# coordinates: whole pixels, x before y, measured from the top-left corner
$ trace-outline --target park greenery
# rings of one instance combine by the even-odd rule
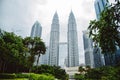
[[[24,74],[19,73],[15,74],[16,73],[10,74],[6,74],[2,73],[1,75],[0,73],[0,80],[2,79],[9,80],[9,79],[14,80],[55,80],[54,76],[53,76],[49,74],[45,75],[46,74],[42,74],[28,73],[22,73]]]
[[[35,62],[35,55],[38,55],[37,64],[38,66],[38,62],[39,60],[40,54],[45,54],[46,48],[44,43],[41,39],[36,37],[34,38],[27,37],[25,38],[24,39],[19,36],[15,35],[14,33],[4,32],[3,32],[0,38],[0,56],[1,54],[0,59],[0,71],[1,73],[8,72],[6,73],[19,72],[28,72],[29,69],[29,73],[32,67],[34,62]]]
[[[31,71],[37,74],[50,74],[54,76],[56,78],[62,80],[67,80],[68,79],[68,75],[66,73],[64,69],[62,69],[58,66],[52,66],[46,65],[42,65],[38,67],[36,66],[34,66],[32,70],[34,71]]]
[[[53,66],[43,65],[39,66],[38,64],[39,62],[39,58],[41,54],[45,54],[46,50],[46,48],[44,43],[40,38],[34,37],[36,38],[31,38],[29,37],[23,38],[14,34],[15,33],[11,33],[3,31],[3,33],[0,29],[0,78],[9,78],[7,79],[23,78],[33,80],[55,80],[55,78],[62,80],[67,80],[68,78],[68,76],[64,70],[57,66]],[[98,20],[94,20],[90,22],[89,30],[90,36],[93,39],[95,46],[99,46],[104,54],[114,54],[118,46],[120,49],[120,2],[119,0],[115,0],[115,3],[108,6],[104,9],[100,16],[100,19]],[[79,70],[80,74],[75,74],[75,76],[76,80],[119,80],[120,78],[120,59],[118,63],[118,64],[114,66],[105,66],[98,68],[93,68],[93,69],[88,66],[85,68],[84,68],[81,66],[80,65]],[[35,55],[38,55],[37,59],[37,63],[35,66],[34,63],[36,59]]]
[[[0,30],[0,79],[6,78],[9,79],[14,79],[18,78],[34,80],[55,80],[55,78],[61,80],[67,80],[68,78],[68,77],[64,69],[62,69],[58,66],[41,65],[41,66],[38,65],[39,61],[39,58],[42,53],[44,55],[46,51],[46,47],[44,43],[41,39],[37,37],[33,38],[29,37],[23,38],[12,33]],[[37,60],[37,64],[34,64],[35,60]],[[37,58],[36,56],[37,54]]]
[[[80,74],[75,74],[75,79],[78,80],[119,80],[120,78],[120,67],[118,66],[113,66],[115,67],[111,66],[105,66],[98,68],[90,68],[90,66],[88,70],[87,67],[84,67],[80,66],[79,69]]]

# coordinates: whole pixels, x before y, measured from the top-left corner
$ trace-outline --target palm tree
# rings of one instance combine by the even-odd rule
[[[23,39],[23,42],[25,46],[28,50],[29,55],[26,57],[28,57],[27,61],[28,61],[29,72],[31,72],[31,69],[35,60],[35,54],[33,53],[35,53],[33,49],[34,47],[34,43],[35,43],[34,39],[31,38],[31,37],[27,37]]]
[[[31,64],[30,65],[32,69],[32,66],[35,60],[35,55],[38,55],[37,62],[36,66],[38,66],[39,60],[39,58],[41,54],[45,54],[46,50],[45,44],[44,43],[40,38],[36,37],[32,38],[30,37],[26,37],[23,41],[23,42],[28,49],[28,50],[30,54],[30,55],[29,59],[28,59]]]
[[[34,50],[36,55],[38,55],[37,62],[36,66],[38,66],[39,60],[41,54],[45,54],[46,50],[45,44],[44,43],[40,38],[36,37],[34,38],[36,43],[35,46]]]

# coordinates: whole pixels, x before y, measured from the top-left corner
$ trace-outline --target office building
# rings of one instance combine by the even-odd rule
[[[95,10],[97,19],[100,19],[100,16],[101,12],[106,8],[104,7],[110,4],[106,1],[108,0],[95,0],[94,7],[95,5]]]
[[[31,32],[31,36],[32,38],[36,37],[40,37],[41,38],[42,29],[41,24],[37,21],[36,21],[33,26]]]
[[[51,26],[50,38],[49,51],[49,65],[51,65],[54,66],[52,65],[58,66],[59,62],[59,18],[57,12],[56,12],[53,17],[52,23]]]
[[[68,23],[68,29],[67,36],[68,40],[67,38],[68,42],[68,56],[67,54],[68,60],[68,67],[72,67],[79,66],[79,59],[78,46],[78,40],[77,31],[77,27],[75,17],[72,11],[71,11],[69,16]]]
[[[83,31],[83,41],[84,45],[85,59],[85,64],[86,66],[90,66],[92,69],[94,66],[94,62],[93,49],[93,44],[92,39],[89,38],[89,35],[88,31]]]

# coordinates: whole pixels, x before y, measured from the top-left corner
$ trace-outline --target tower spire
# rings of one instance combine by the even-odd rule
[[[68,63],[68,67],[74,67],[79,65],[79,60],[78,47],[78,41],[77,34],[76,23],[74,15],[72,10],[71,10],[68,21],[68,59],[67,57],[68,61],[67,59]]]
[[[51,30],[50,39],[49,52],[49,64],[53,66],[53,65],[58,66],[58,61],[59,63],[58,59],[59,61],[59,20],[58,16],[57,11],[56,11],[53,17],[53,18],[51,26]]]

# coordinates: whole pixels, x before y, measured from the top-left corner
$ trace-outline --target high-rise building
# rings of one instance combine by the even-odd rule
[[[101,55],[101,51],[100,47],[94,47],[93,50],[94,63],[94,66],[95,68],[100,67],[104,65],[104,60],[103,62],[104,59],[102,53]]]
[[[95,0],[95,3],[94,3],[96,14],[98,20],[100,18],[100,14],[104,9],[107,4],[108,6],[108,4],[107,0]]]
[[[72,67],[79,66],[79,59],[78,46],[78,39],[76,25],[77,27],[76,22],[73,12],[71,10],[70,16],[69,14],[68,25],[68,31],[67,35],[68,39],[67,38],[68,42],[68,67]]]
[[[59,20],[57,12],[56,12],[53,17],[53,18],[51,26],[50,40],[49,49],[49,65],[53,65],[52,66],[54,65],[58,66],[59,62]]]
[[[41,24],[37,21],[36,21],[33,26],[31,32],[31,36],[32,38],[37,37],[41,37],[42,29]]]
[[[85,59],[85,64],[86,66],[90,66],[92,69],[94,67],[94,63],[93,50],[93,44],[92,39],[89,38],[89,34],[88,31],[83,31],[83,41],[84,45]]]
[[[32,38],[37,37],[41,38],[42,29],[41,25],[37,20],[32,27],[31,32],[31,36],[30,37]],[[35,66],[37,63],[37,56],[38,58],[37,54],[36,57],[35,55],[36,59],[34,63]],[[38,65],[40,65],[40,58],[39,61]]]

